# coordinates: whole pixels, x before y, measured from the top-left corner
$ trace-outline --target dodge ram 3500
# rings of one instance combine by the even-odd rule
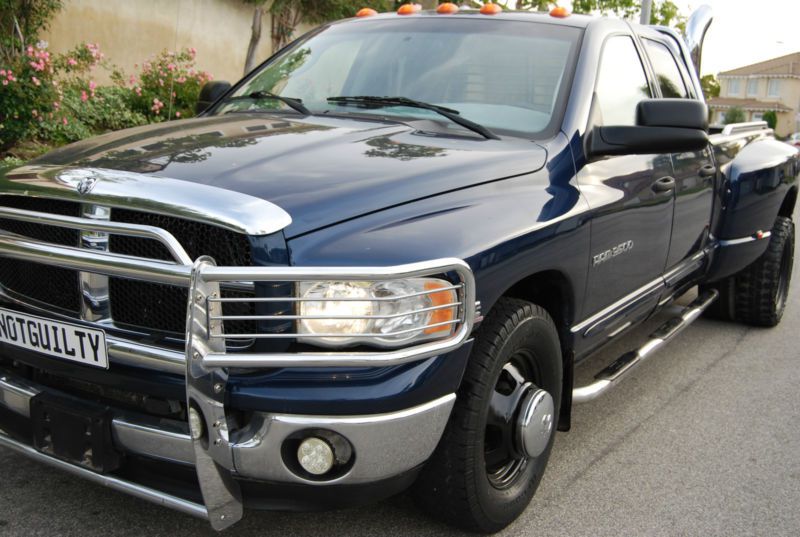
[[[428,13],[411,8],[324,25],[280,51],[237,84],[211,83],[202,90],[199,118],[140,127],[82,141],[0,174],[0,445],[72,474],[208,520],[217,530],[238,522],[245,508],[310,509],[381,499],[410,487],[424,509],[459,527],[490,533],[511,523],[529,504],[547,465],[556,429],[569,429],[571,405],[597,398],[704,312],[718,317],[767,327],[778,323],[786,305],[793,255],[799,150],[776,141],[765,123],[737,124],[711,134],[696,69],[710,11],[701,8],[690,20],[686,39],[670,29],[564,13],[498,13],[496,6],[475,11],[448,6]],[[610,364],[588,386],[573,386],[574,365],[662,309],[669,319],[642,345]],[[675,299],[697,288],[696,298],[680,309]]]

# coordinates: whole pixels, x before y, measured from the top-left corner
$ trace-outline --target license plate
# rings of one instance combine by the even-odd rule
[[[19,313],[11,310],[0,308],[0,341],[12,345],[62,359],[100,368],[108,368],[108,361],[105,334],[102,330],[93,329],[82,326]]]

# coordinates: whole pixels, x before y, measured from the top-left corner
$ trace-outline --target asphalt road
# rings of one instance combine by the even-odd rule
[[[617,536],[670,535],[800,535],[800,270],[796,264],[793,291],[782,325],[774,329],[759,329],[701,319],[679,335],[678,339],[630,375],[620,387],[598,401],[575,408],[572,432],[558,434],[551,462],[536,497],[526,512],[502,535],[613,535]],[[0,535],[27,536],[187,536],[214,535],[206,523],[79,480],[0,449]],[[224,534],[232,536],[454,535],[458,533],[419,514],[408,497],[401,496],[370,507],[325,513],[247,513],[242,523]],[[646,326],[580,368],[578,375],[585,381],[608,360],[638,343],[648,332]]]

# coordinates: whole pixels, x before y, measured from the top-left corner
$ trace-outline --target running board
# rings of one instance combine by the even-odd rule
[[[602,395],[618,384],[621,378],[659,350],[674,337],[698,318],[718,297],[718,292],[714,290],[707,290],[702,293],[675,317],[668,320],[652,333],[648,341],[637,350],[626,353],[599,372],[595,377],[595,381],[589,385],[573,389],[572,399],[574,403],[583,403],[591,401]]]

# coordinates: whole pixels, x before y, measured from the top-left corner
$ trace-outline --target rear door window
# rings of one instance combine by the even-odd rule
[[[648,39],[643,39],[646,51],[650,59],[663,97],[668,98],[688,98],[689,94],[676,61],[669,49],[662,43]]]

